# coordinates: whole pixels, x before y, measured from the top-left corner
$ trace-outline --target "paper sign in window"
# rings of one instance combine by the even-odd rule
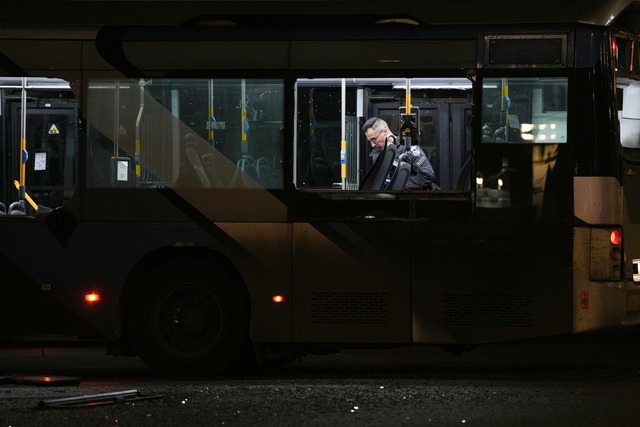
[[[42,171],[46,170],[46,152],[37,152],[36,154],[35,152],[34,165],[34,171]]]
[[[117,181],[127,181],[128,179],[128,161],[124,161],[120,160],[118,161],[117,162]]]

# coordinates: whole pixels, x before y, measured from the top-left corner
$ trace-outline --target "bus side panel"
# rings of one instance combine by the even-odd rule
[[[45,221],[24,216],[6,216],[0,221],[2,226],[2,238],[0,244],[0,338],[10,340],[29,340],[36,339],[58,340],[101,339],[103,335],[99,327],[92,322],[90,317],[102,309],[92,310],[84,305],[83,292],[90,289],[78,289],[77,293],[70,292],[70,286],[83,268],[84,263],[78,263],[77,252],[64,246],[50,231]],[[77,243],[78,239],[72,239],[71,248]]]
[[[371,222],[367,223],[294,223],[293,228],[293,275],[294,309],[293,317],[294,341],[301,342],[403,343],[410,343],[410,225],[406,223]]]
[[[256,342],[291,342],[291,320],[292,294],[291,283],[291,225],[287,223],[216,223],[216,225],[233,239],[234,245],[226,245],[220,248],[241,274],[249,294],[251,306],[251,338]],[[284,298],[281,303],[273,299],[278,295]]]
[[[9,339],[113,340],[118,335],[120,302],[124,283],[129,282],[132,293],[140,280],[128,281],[127,276],[139,263],[145,265],[136,277],[140,279],[158,264],[145,262],[159,252],[170,248],[172,258],[193,257],[197,248],[199,258],[208,253],[203,261],[214,263],[222,256],[241,274],[241,280],[237,285],[247,289],[252,309],[252,335],[257,341],[276,342],[291,342],[291,307],[289,303],[277,304],[271,300],[274,295],[283,295],[286,301],[291,301],[290,256],[290,225],[285,223],[217,223],[205,231],[195,223],[186,221],[144,222],[78,222],[64,232],[42,220],[24,216],[6,216],[2,219],[3,237],[0,241],[0,338]],[[101,301],[92,305],[86,303],[83,296],[91,291],[101,294]],[[172,259],[164,255],[161,260],[168,263]],[[47,218],[59,217],[58,211]]]
[[[413,244],[415,277],[412,298],[414,318],[414,341],[428,343],[478,343],[572,332],[571,229],[565,225],[512,224],[508,227],[497,224],[438,224],[416,223],[412,234],[425,236],[425,240],[414,240]]]
[[[221,223],[209,224],[206,231],[195,222],[184,221],[170,222],[95,222],[82,224],[83,268],[75,274],[77,282],[71,289],[81,289],[82,284],[93,284],[96,289],[105,295],[105,305],[112,317],[91,319],[106,329],[105,334],[113,327],[113,318],[118,307],[113,301],[118,301],[124,283],[133,288],[138,285],[138,280],[128,280],[127,275],[136,269],[136,265],[145,265],[139,273],[144,276],[157,267],[157,263],[146,262],[162,251],[172,249],[170,256],[162,255],[163,262],[170,262],[175,259],[199,259],[214,268],[229,268],[239,273],[237,286],[247,291],[251,308],[251,335],[256,341],[269,342],[289,342],[291,338],[291,309],[288,303],[277,304],[272,301],[273,295],[283,295],[288,302],[291,294],[290,265],[290,225],[285,223]],[[108,268],[114,264],[119,268]],[[125,293],[133,293],[132,288]]]
[[[618,326],[622,323],[627,312],[627,294],[625,286],[615,281],[590,281],[590,271],[591,253],[590,249],[592,245],[590,236],[592,229],[588,227],[575,227],[574,268],[574,293],[573,302],[574,324],[574,332],[580,332]]]

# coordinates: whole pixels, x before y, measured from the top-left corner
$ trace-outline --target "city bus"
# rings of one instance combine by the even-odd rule
[[[280,14],[243,14],[224,2],[178,2],[193,5],[190,19],[172,23],[169,2],[130,2],[157,6],[155,17],[136,22],[94,15],[90,24],[38,26],[39,13],[0,30],[2,138],[0,240],[0,341],[12,343],[103,343],[111,355],[137,356],[159,372],[206,375],[221,372],[243,360],[272,363],[349,348],[432,345],[461,350],[484,343],[578,333],[640,322],[638,187],[640,135],[633,127],[639,98],[634,31],[620,32],[609,20],[609,11],[591,22],[520,22],[521,17],[477,23],[429,14],[424,7],[398,14],[382,9],[356,13],[336,1],[334,14],[304,14],[311,1]],[[401,180],[405,161],[392,155],[397,145],[421,147],[436,173],[436,189],[408,190]],[[383,118],[396,137],[374,162],[362,126],[369,117]],[[97,8],[101,2],[74,2]]]

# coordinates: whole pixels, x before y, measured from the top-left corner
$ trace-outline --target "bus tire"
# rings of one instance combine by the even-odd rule
[[[129,332],[134,349],[143,362],[153,369],[166,374],[195,375],[211,375],[223,371],[235,361],[248,334],[248,312],[243,294],[228,272],[221,268],[212,267],[196,262],[173,262],[156,269],[143,280],[134,295],[129,310]]]

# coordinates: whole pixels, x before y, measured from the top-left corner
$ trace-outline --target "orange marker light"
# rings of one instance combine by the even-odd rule
[[[281,295],[275,295],[272,297],[272,301],[276,303],[281,303],[285,301],[285,297]]]
[[[86,302],[91,303],[96,303],[100,301],[101,299],[101,295],[95,292],[90,292],[92,293],[85,294],[84,298]]]

